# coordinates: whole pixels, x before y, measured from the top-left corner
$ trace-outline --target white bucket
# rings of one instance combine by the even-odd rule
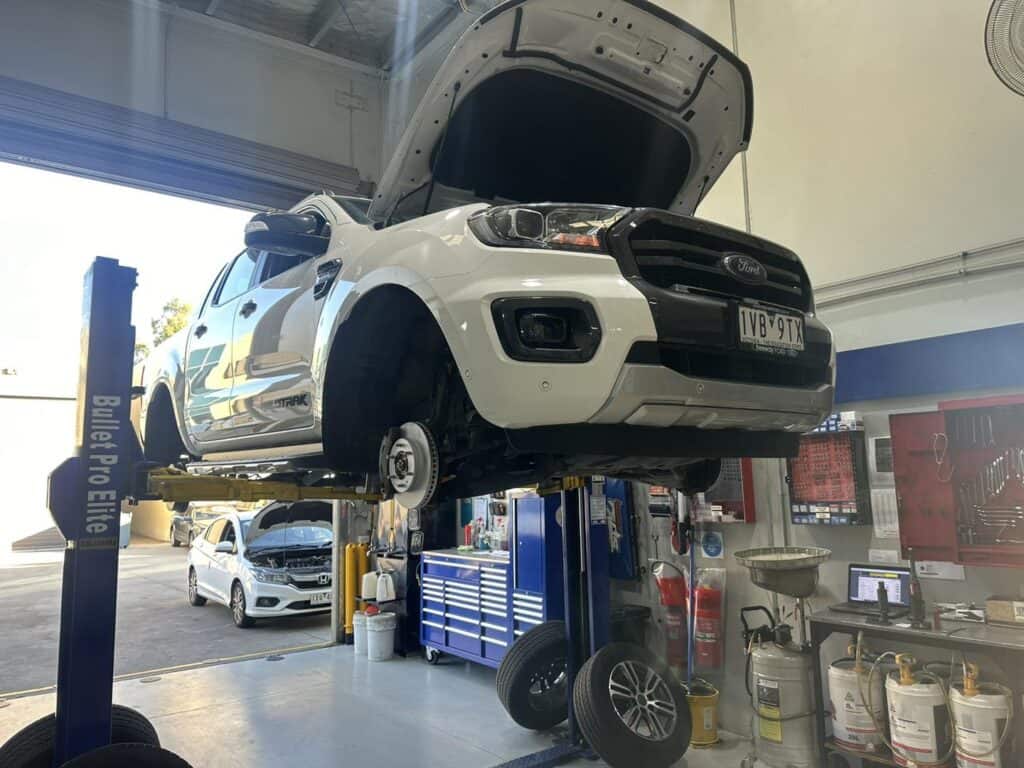
[[[950,698],[955,728],[957,765],[961,768],[1008,768],[1009,762],[1003,757],[1008,754],[1011,740],[1007,738],[1001,751],[996,753],[995,748],[1003,734],[1009,712],[1007,696],[998,689],[982,683],[978,686],[981,692],[973,696],[965,696],[962,691],[962,685],[956,684],[950,689]]]
[[[377,615],[367,617],[366,621],[367,643],[367,656],[370,661],[382,661],[391,659],[394,654],[395,629],[397,625],[397,616],[392,613],[382,613]]]
[[[937,684],[926,679],[918,679],[913,684],[901,685],[899,681],[899,673],[890,673],[886,682],[891,740],[894,749],[893,760],[899,766],[908,766],[917,763],[936,763],[948,753],[950,746],[948,714],[944,690]]]
[[[367,615],[362,611],[355,611],[353,614],[353,641],[354,653],[357,655],[367,655]]]
[[[886,719],[882,674],[876,672],[869,693],[868,687],[869,665],[864,665],[859,676],[855,670],[855,660],[842,659],[833,663],[828,670],[828,684],[833,722],[833,736],[843,747],[857,751],[874,752],[883,748],[883,740],[875,721],[884,725]],[[864,703],[870,701],[874,716],[874,720]]]

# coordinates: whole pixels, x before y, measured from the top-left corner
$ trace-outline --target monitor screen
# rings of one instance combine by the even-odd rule
[[[879,581],[884,583],[890,604],[908,607],[910,600],[910,571],[904,568],[859,566],[853,564],[850,568],[849,579],[849,598],[850,602],[869,603],[876,603],[877,593],[877,586]]]

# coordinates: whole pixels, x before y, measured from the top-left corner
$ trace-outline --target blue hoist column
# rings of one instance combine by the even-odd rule
[[[135,333],[130,321],[132,293],[136,284],[136,270],[121,266],[116,259],[97,258],[85,277],[75,452],[50,475],[48,506],[67,543],[64,559],[61,603],[54,766],[110,742],[120,518],[121,505],[139,449],[130,420],[131,388]]]

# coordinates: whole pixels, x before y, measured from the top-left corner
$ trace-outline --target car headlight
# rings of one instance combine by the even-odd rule
[[[287,584],[288,580],[287,574],[283,572],[259,567],[252,567],[250,570],[256,580],[264,583]]]
[[[609,253],[605,234],[630,209],[616,206],[592,205],[538,204],[522,206],[497,206],[473,215],[468,222],[470,229],[481,242],[495,247],[518,247],[605,253]]]

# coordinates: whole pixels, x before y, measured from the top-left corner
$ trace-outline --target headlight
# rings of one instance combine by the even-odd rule
[[[250,570],[256,580],[264,583],[287,584],[288,580],[287,574],[283,572],[259,567],[252,567]]]
[[[605,234],[629,209],[615,206],[540,204],[524,206],[503,206],[493,207],[472,216],[468,223],[475,236],[484,243],[498,247],[518,247],[608,253]]]

